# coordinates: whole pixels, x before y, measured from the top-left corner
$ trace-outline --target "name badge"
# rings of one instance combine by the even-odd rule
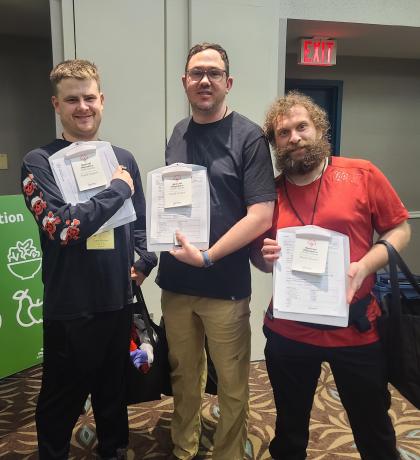
[[[110,250],[115,249],[114,234],[114,229],[113,229],[97,234],[93,235],[87,239],[87,250]]]
[[[293,254],[292,270],[320,275],[325,273],[329,245],[329,241],[325,239],[318,239],[314,237],[308,238],[307,236],[303,236],[296,235]]]
[[[176,208],[182,206],[192,206],[192,186],[191,171],[178,174],[168,174],[163,177],[163,196],[165,209],[170,208]]]
[[[96,147],[90,147],[89,149],[78,153],[77,155],[72,156],[71,161],[72,168],[74,173],[79,190],[83,191],[102,186],[107,184],[105,173],[100,159],[96,151]]]

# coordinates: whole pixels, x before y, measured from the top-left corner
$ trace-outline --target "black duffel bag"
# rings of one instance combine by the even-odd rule
[[[145,334],[147,335],[148,341],[152,346],[154,358],[149,370],[145,373],[135,367],[130,358],[127,368],[127,379],[126,398],[127,404],[134,404],[161,399],[161,394],[172,395],[170,379],[170,368],[168,358],[168,345],[164,328],[154,323],[151,319],[140,288],[136,285],[133,290],[138,301],[133,304],[133,314],[139,315],[143,321],[145,326]]]
[[[145,331],[149,342],[153,346],[154,360],[146,374],[137,369],[130,358],[127,369],[126,398],[127,404],[134,404],[161,399],[161,395],[173,396],[170,378],[170,367],[168,357],[168,343],[166,337],[165,326],[162,318],[159,325],[153,322],[148,311],[145,301],[140,288],[136,284],[133,288],[137,300],[133,305],[133,314],[140,316],[144,323],[145,327]],[[217,374],[209,353],[206,339],[205,345],[207,357],[207,379],[205,393],[217,395]]]
[[[410,402],[418,409],[420,409],[420,285],[399,254],[390,243],[381,239],[378,243],[385,245],[388,251],[390,280],[390,291],[383,296],[381,301],[382,315],[377,321],[380,338],[386,354],[388,367],[388,381]],[[412,295],[409,299],[404,295],[404,291],[400,289],[400,285],[398,279],[397,266],[404,275],[406,280],[418,294],[417,298]]]

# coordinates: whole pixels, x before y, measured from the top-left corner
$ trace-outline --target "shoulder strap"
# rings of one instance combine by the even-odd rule
[[[404,261],[401,256],[389,242],[385,240],[380,240],[376,243],[384,244],[383,245],[387,246],[389,259],[393,258],[395,260],[395,264],[399,267],[401,271],[417,293],[420,294],[420,286],[414,275],[411,272],[407,265]],[[390,251],[392,255],[390,257]]]
[[[156,342],[154,336],[154,331],[151,325],[150,315],[147,308],[141,289],[137,284],[133,282],[133,290],[135,295],[137,299],[137,303],[138,311],[141,315],[146,327],[146,328],[151,344],[154,349],[156,348]]]
[[[410,270],[392,244],[385,240],[379,240],[376,244],[383,244],[387,248],[388,256],[388,262],[390,273],[391,290],[393,299],[393,307],[390,313],[391,316],[401,316],[401,310],[400,289],[397,272],[397,267],[399,267],[402,273],[403,273],[407,280],[420,295],[420,287]]]
[[[398,281],[397,270],[397,261],[396,256],[397,252],[391,244],[385,240],[379,240],[376,244],[381,244],[385,246],[387,250],[388,254],[388,262],[389,268],[391,289],[392,299],[392,305],[389,305],[389,315],[395,319],[401,317],[402,308],[401,304],[400,293],[400,289]]]

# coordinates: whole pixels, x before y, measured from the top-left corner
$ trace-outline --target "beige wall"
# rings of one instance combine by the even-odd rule
[[[241,4],[226,2],[223,15],[218,15],[217,21],[203,21],[202,17],[212,17],[213,3],[182,0],[125,0],[123,9],[120,0],[109,0],[105,7],[102,0],[74,0],[74,21],[75,27],[71,27],[73,10],[64,7],[69,4],[63,1],[61,10],[55,1],[51,0],[51,6],[56,16],[52,33],[53,38],[61,34],[64,42],[54,48],[54,62],[75,57],[93,59],[100,68],[105,96],[105,110],[100,137],[132,150],[139,164],[145,186],[146,172],[164,164],[164,148],[165,136],[170,136],[174,124],[188,114],[188,106],[180,79],[190,44],[205,40],[222,42],[231,57],[232,75],[238,74],[233,89],[229,96],[229,105],[257,122],[261,122],[267,105],[277,95],[279,59],[284,53],[278,50],[279,37],[284,41],[286,26],[285,21],[279,22],[275,0],[262,0],[243,9]],[[255,272],[253,279],[252,315],[253,333],[253,359],[261,359],[264,341],[261,330],[263,314],[271,296],[271,276]],[[144,284],[144,294],[154,315],[160,317],[160,291],[154,282],[156,270]],[[241,28],[254,31],[239,41],[233,32],[240,16]],[[251,66],[244,51],[253,47],[264,48],[263,52],[256,54]],[[92,34],[91,21],[97,11],[101,11],[101,19]],[[263,30],[253,28],[256,21],[265,25]],[[277,13],[272,16],[272,7]]]
[[[296,55],[287,55],[286,78],[324,79],[343,80],[343,101],[341,135],[341,155],[369,159],[381,169],[391,182],[410,211],[420,211],[420,189],[418,176],[420,169],[420,132],[418,128],[420,117],[420,61],[415,60],[362,58],[356,57],[340,57],[337,61],[337,66],[330,68],[316,67],[305,67],[296,65]],[[420,219],[412,219],[413,235],[409,251],[406,251],[407,260],[415,272],[420,272]]]
[[[102,137],[130,148],[137,158],[145,179],[145,172],[163,164],[164,137],[170,136],[174,123],[189,113],[180,79],[189,45],[203,40],[223,43],[228,52],[235,81],[233,89],[229,95],[229,106],[261,124],[270,101],[283,92],[286,60],[286,18],[420,26],[420,1],[406,0],[397,3],[393,0],[262,0],[107,0],[74,0],[76,21],[74,28],[71,1],[49,0],[54,17],[52,36],[55,37],[54,56],[55,63],[64,58],[83,57],[94,59],[101,69],[106,97],[106,110],[101,133]],[[375,123],[370,117],[372,107],[362,100],[357,103],[348,101],[352,111],[344,115],[346,124],[358,123],[358,106],[367,107],[365,122],[351,129],[361,129],[365,143],[356,142],[354,135],[343,132],[343,148],[352,155],[370,155],[377,164],[388,144],[376,135],[377,126],[371,128]],[[251,321],[253,334],[252,359],[262,359],[264,340],[261,331],[263,313],[271,295],[271,276],[254,271],[253,278],[252,316]],[[409,189],[402,190],[404,180],[402,175],[394,175],[394,170],[401,165],[390,156],[389,162],[382,166],[406,200],[414,199]],[[155,314],[160,315],[159,290],[153,281],[154,275],[145,282],[145,295]],[[364,86],[377,77],[379,69],[363,79],[354,74],[353,93],[358,88],[370,97]],[[377,100],[378,107],[382,110],[387,101],[393,106],[401,93],[394,90],[386,101]],[[391,85],[390,79],[388,86],[379,84],[372,90],[385,94]],[[371,135],[378,147],[376,151],[365,145]],[[401,91],[404,102],[409,98],[404,87]],[[410,73],[416,71],[407,64]],[[402,78],[402,74],[392,78],[398,80]],[[343,72],[351,72],[350,65]]]
[[[22,38],[0,35],[0,153],[8,154],[8,170],[0,170],[0,195],[17,194],[21,192],[20,185],[20,172],[21,162],[24,154],[35,147],[49,142],[55,137],[55,128],[53,111],[50,101],[50,89],[48,77],[51,66],[51,44],[49,40],[29,38]]]

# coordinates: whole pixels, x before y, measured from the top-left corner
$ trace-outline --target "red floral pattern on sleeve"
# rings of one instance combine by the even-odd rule
[[[66,245],[70,240],[76,240],[79,238],[80,228],[79,230],[80,221],[77,219],[73,219],[72,221],[68,220],[64,223],[68,226],[61,231],[60,236],[62,245]]]
[[[39,221],[39,216],[43,213],[47,206],[45,201],[42,199],[43,195],[41,191],[38,197],[38,195],[33,197],[31,201],[31,209],[37,221],[38,219]]]
[[[54,212],[47,209],[47,203],[43,198],[43,194],[36,182],[33,174],[28,173],[27,177],[23,180],[22,185],[25,199],[36,220],[40,222],[40,226],[43,232],[45,232],[50,240],[54,240],[58,234],[62,245],[67,245],[70,240],[78,240],[80,236],[80,221],[75,218],[65,220],[64,226],[62,228],[63,218],[54,214]]]
[[[60,224],[62,222],[61,221],[60,217],[54,215],[52,211],[49,211],[47,215],[43,218],[42,224],[43,230],[47,233],[48,237],[52,240],[54,239],[54,236],[53,236],[57,229],[56,225]]]
[[[26,197],[28,197],[32,196],[37,188],[36,184],[34,180],[34,176],[32,174],[28,174],[28,175],[23,181],[23,191]]]

